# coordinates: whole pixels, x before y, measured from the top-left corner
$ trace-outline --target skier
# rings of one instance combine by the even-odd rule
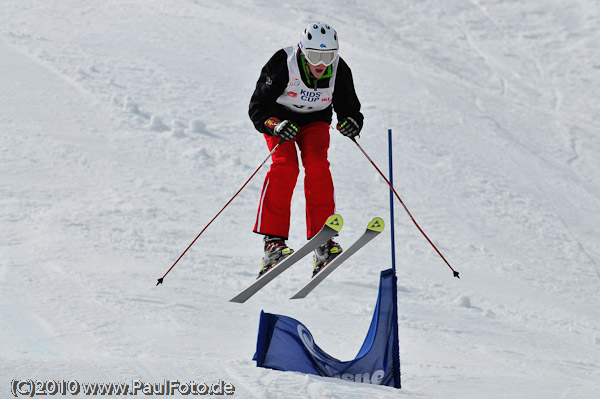
[[[314,21],[305,28],[297,45],[281,49],[275,53],[262,69],[249,105],[249,115],[256,129],[263,133],[270,151],[281,142],[273,154],[271,167],[265,178],[253,232],[264,235],[264,257],[259,277],[294,251],[285,244],[289,233],[292,196],[299,172],[299,165],[296,146],[299,150],[305,173],[304,187],[306,202],[307,239],[312,238],[323,226],[328,217],[335,213],[334,187],[330,171],[327,153],[330,141],[329,128],[332,121],[332,109],[336,112],[338,129],[343,135],[353,139],[361,132],[364,117],[360,111],[361,106],[355,91],[350,68],[338,54],[339,45],[336,31],[327,24]],[[313,276],[343,250],[333,239],[315,250]]]

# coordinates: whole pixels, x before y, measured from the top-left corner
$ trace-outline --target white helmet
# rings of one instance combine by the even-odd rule
[[[304,30],[301,35],[299,43],[299,47],[306,60],[313,65],[323,64],[327,66],[331,65],[336,58],[339,47],[337,36],[337,32],[327,24],[315,22],[308,25]]]

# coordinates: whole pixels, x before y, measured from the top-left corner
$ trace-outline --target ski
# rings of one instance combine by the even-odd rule
[[[276,265],[261,276],[251,285],[236,296],[230,300],[230,302],[243,303],[276,277],[297,262],[302,258],[333,237],[340,231],[343,225],[343,219],[340,215],[334,214],[328,218],[322,229],[303,246]]]
[[[356,240],[348,249],[344,251],[321,269],[306,285],[293,296],[289,299],[297,299],[304,298],[330,274],[347,259],[379,234],[384,228],[384,223],[383,219],[376,217],[369,222],[366,230],[361,237]]]

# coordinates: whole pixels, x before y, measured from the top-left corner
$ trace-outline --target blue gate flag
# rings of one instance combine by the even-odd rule
[[[378,298],[369,330],[362,346],[354,360],[340,361],[330,356],[315,344],[313,337],[306,327],[295,319],[285,316],[261,312],[256,352],[254,356],[257,366],[284,371],[294,371],[358,382],[390,386],[401,389],[398,332],[397,303],[397,279],[393,268],[381,272]]]

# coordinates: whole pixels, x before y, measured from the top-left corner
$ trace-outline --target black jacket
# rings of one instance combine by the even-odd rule
[[[289,110],[276,102],[277,98],[283,93],[289,83],[289,76],[287,64],[287,54],[283,48],[275,53],[262,69],[249,105],[249,115],[256,129],[261,133],[272,134],[264,125],[265,121],[271,117],[276,117],[283,121],[288,119],[300,125],[304,125],[316,121],[322,121],[332,124],[332,108],[336,112],[338,121],[348,117],[352,117],[362,127],[364,118],[360,111],[361,105],[355,92],[351,70],[341,57],[338,64],[334,91],[331,105],[323,110],[307,113],[300,113]],[[303,81],[309,87],[313,87],[316,82],[318,88],[329,86],[329,78],[314,79],[308,82],[306,74],[303,70],[302,63],[298,55],[297,60]]]

